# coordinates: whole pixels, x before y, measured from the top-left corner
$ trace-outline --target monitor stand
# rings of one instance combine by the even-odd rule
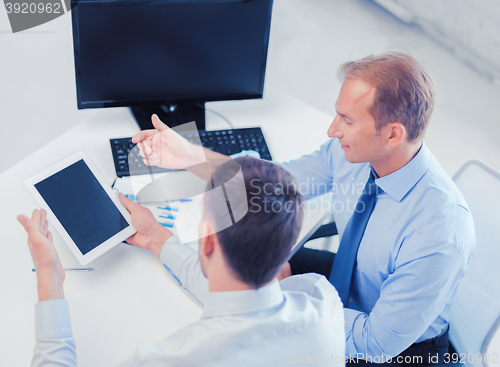
[[[181,102],[177,103],[173,102],[159,105],[161,104],[147,104],[139,106],[131,106],[130,108],[141,130],[152,129],[154,128],[152,124],[151,117],[153,114],[157,114],[161,121],[167,125],[173,127],[190,122],[195,121],[197,126],[198,130],[205,130],[205,113],[204,102]]]

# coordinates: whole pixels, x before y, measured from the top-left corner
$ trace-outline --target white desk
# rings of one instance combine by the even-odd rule
[[[69,302],[80,367],[113,366],[130,353],[141,340],[160,340],[176,330],[198,319],[202,310],[183,294],[165,271],[161,263],[151,252],[121,244],[90,264],[96,271],[85,273],[66,273],[65,295]],[[2,207],[0,217],[3,239],[0,249],[0,287],[2,294],[0,305],[0,366],[27,366],[31,358],[34,341],[33,305],[37,302],[36,280],[24,230],[15,220],[18,213],[30,215],[36,204],[22,184],[23,180],[45,167],[80,149],[84,148],[110,185],[114,181],[115,173],[108,138],[132,136],[139,130],[127,109],[104,109],[98,111],[89,119],[53,141],[0,176],[0,192]],[[223,114],[237,127],[261,126],[275,161],[284,161],[315,150],[327,139],[326,131],[331,121],[330,117],[288,96],[267,90],[264,100],[224,102],[211,103],[206,106]],[[78,266],[77,261],[52,227],[54,242],[64,266]],[[223,120],[207,111],[207,127],[211,129],[228,128]],[[304,127],[299,130],[287,129],[287,125]]]

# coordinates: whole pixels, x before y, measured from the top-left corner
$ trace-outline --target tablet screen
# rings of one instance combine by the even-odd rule
[[[104,190],[83,159],[80,160],[34,185],[37,190],[81,252],[84,255],[125,228],[129,225],[116,206]]]

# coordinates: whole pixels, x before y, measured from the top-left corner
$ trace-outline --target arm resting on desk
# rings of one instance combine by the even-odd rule
[[[33,367],[52,365],[63,366],[77,366],[76,350],[70,320],[68,302],[65,300],[50,300],[35,304],[35,344],[34,353],[31,365]]]
[[[199,262],[198,252],[187,244],[181,243],[178,237],[173,236],[167,240],[163,246],[160,257],[165,266],[177,277],[181,284],[201,305],[203,305],[208,294],[208,281],[201,269]]]
[[[120,193],[118,197],[120,201],[127,209],[131,214],[131,221],[137,231],[138,232],[126,240],[135,246],[150,250],[158,256],[180,282],[183,287],[202,304],[204,301],[208,292],[208,282],[201,270],[198,260],[198,253],[188,245],[180,242],[179,238],[175,236],[156,221],[150,211],[142,206],[133,202]]]

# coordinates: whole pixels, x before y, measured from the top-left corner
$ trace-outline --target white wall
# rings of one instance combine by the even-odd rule
[[[389,10],[394,10],[394,14],[400,15],[403,20],[417,25],[428,35],[448,49],[464,62],[485,78],[500,85],[500,1],[496,0],[407,0],[373,0]],[[394,4],[399,5],[402,9],[395,8]]]
[[[266,81],[267,86],[289,94],[331,115],[335,116],[335,102],[340,86],[336,76],[337,69],[342,62],[387,51],[403,51],[413,56],[427,68],[434,79],[437,95],[436,107],[426,137],[426,143],[451,177],[467,160],[480,158],[500,171],[500,110],[496,107],[500,100],[500,88],[479,75],[448,50],[417,29],[402,22],[371,0],[275,0]],[[466,19],[467,12],[460,15]]]

